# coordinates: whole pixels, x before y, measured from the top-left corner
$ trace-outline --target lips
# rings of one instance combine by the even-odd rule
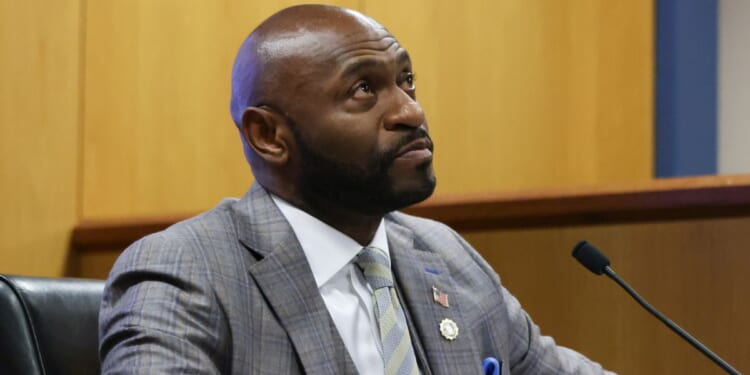
[[[424,137],[415,140],[409,143],[400,150],[396,156],[398,158],[406,158],[404,159],[419,158],[417,159],[427,158],[432,156],[433,145],[430,139],[426,137]]]

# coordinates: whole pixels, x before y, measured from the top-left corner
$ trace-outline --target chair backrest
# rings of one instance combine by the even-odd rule
[[[0,275],[0,374],[42,374],[46,375],[65,374],[87,375],[99,373],[98,342],[98,314],[104,283],[100,281],[65,278],[47,278]]]

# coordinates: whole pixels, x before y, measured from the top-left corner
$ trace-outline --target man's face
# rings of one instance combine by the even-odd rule
[[[409,56],[383,28],[363,28],[346,36],[330,33],[323,35],[318,49],[292,79],[297,81],[288,101],[290,110],[284,114],[296,137],[292,164],[299,169],[299,191],[304,200],[326,200],[366,214],[382,214],[424,200],[432,194],[435,186],[435,178],[432,166],[432,143],[427,133],[427,126],[424,114],[415,97],[414,77]]]

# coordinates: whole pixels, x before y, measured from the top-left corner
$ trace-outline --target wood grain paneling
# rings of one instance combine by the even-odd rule
[[[605,2],[595,0],[575,1],[432,1],[366,0],[363,10],[388,27],[412,55],[417,75],[418,96],[427,113],[436,147],[436,171],[438,178],[438,194],[483,192],[526,188],[579,186],[603,182],[614,183],[646,180],[652,177],[653,0]]]
[[[494,230],[503,230],[515,228],[532,228],[674,220],[685,219],[750,216],[750,175],[707,176],[653,180],[647,183],[556,189],[541,189],[517,192],[449,195],[432,198],[405,209],[407,213],[440,221],[459,231]],[[191,214],[154,216],[137,218],[97,220],[84,220],[77,225],[73,233],[72,244],[79,252],[98,251],[102,249],[122,249],[143,236],[162,230],[178,221],[190,218]]]
[[[595,1],[571,2],[469,2],[460,5],[445,1],[341,1],[337,4],[361,9],[391,29],[415,57],[420,100],[428,113],[437,147],[438,194],[645,180],[651,177],[652,163],[652,1],[643,0],[607,5]],[[241,196],[251,180],[235,129],[228,114],[229,74],[234,52],[249,30],[266,16],[292,2],[186,2],[174,1],[92,2],[87,9],[86,100],[84,144],[83,214],[85,218],[123,217],[196,211],[212,207],[222,196]]]
[[[30,0],[26,1],[0,0],[0,121],[0,273],[10,273],[47,276],[59,276],[64,272],[70,233],[77,220],[79,135],[80,87],[80,22],[81,2],[77,0],[55,1]]]
[[[298,1],[156,1],[143,0],[122,2],[93,1],[88,3],[87,18],[84,137],[83,214],[84,218],[121,217],[202,210],[214,206],[223,196],[239,196],[248,188],[252,178],[243,156],[239,137],[229,114],[230,74],[235,53],[246,35],[260,22],[272,13]],[[340,5],[355,6],[357,1],[338,1]]]
[[[745,318],[750,310],[746,274],[750,261],[750,253],[747,246],[750,241],[750,217],[704,220],[686,220],[610,225],[589,225],[561,228],[523,229],[463,233],[500,274],[506,287],[513,292],[543,331],[552,336],[562,345],[573,347],[621,374],[720,374],[724,372],[646,312],[611,280],[594,275],[578,264],[571,256],[572,247],[581,239],[587,239],[605,252],[612,262],[613,269],[634,287],[651,303],[741,371],[750,368],[750,340],[750,323]]]

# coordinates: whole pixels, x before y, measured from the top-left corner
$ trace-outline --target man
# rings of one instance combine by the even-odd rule
[[[504,374],[603,374],[601,366],[543,336],[482,258],[455,232],[439,223],[402,214],[396,210],[428,198],[436,187],[432,164],[432,145],[423,111],[416,101],[414,77],[409,55],[383,27],[360,13],[335,7],[312,5],[284,9],[259,25],[240,47],[233,70],[231,111],[242,137],[245,153],[257,182],[241,200],[226,200],[212,210],[136,242],[125,251],[112,270],[103,299],[100,321],[102,367],[103,373],[312,374],[479,374],[485,357],[498,358]]]

